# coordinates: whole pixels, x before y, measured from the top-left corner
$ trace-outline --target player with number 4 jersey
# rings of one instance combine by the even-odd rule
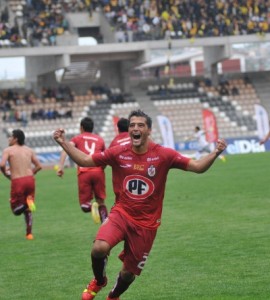
[[[105,205],[106,192],[105,181],[105,173],[103,167],[83,167],[77,166],[78,191],[80,206],[83,212],[88,213],[92,212],[92,216],[95,223],[103,222],[107,216],[107,209]],[[88,155],[92,155],[96,153],[99,153],[105,150],[105,144],[103,138],[96,134],[92,133],[94,126],[93,120],[89,117],[84,117],[80,123],[80,134],[73,137],[70,141],[71,145]],[[63,150],[60,157],[59,167],[57,171],[57,176],[62,177],[64,173],[64,165],[67,155]],[[93,198],[96,202],[92,203]]]

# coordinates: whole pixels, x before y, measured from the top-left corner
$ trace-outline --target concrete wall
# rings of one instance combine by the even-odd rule
[[[121,86],[128,86],[129,77],[127,72],[130,67],[128,64],[134,65],[142,63],[149,59],[149,52],[153,49],[167,49],[168,45],[168,41],[162,41],[153,41],[129,43],[123,43],[99,44],[95,46],[88,47],[84,46],[70,45],[50,47],[30,48],[4,48],[0,49],[0,57],[17,57],[22,56],[26,57],[26,77],[27,87],[36,87],[39,85],[38,81],[42,80],[41,75],[44,75],[44,80],[48,82],[52,81],[52,75],[47,75],[58,69],[70,66],[73,57],[80,57],[86,61],[91,60],[100,62],[103,70],[103,74],[107,74],[103,80],[110,81]],[[230,55],[230,48],[232,43],[254,42],[252,43],[270,41],[270,34],[266,34],[263,39],[256,35],[246,36],[239,36],[196,39],[191,45],[190,40],[172,40],[172,48],[175,49],[178,47],[205,47],[204,58],[206,61],[206,74],[209,73],[216,78],[216,63]],[[112,70],[106,70],[109,60],[111,62]],[[118,79],[115,74],[119,75]]]
[[[66,34],[61,35],[56,37],[56,44],[59,46],[78,46],[78,35],[74,33],[75,34],[64,33]]]
[[[218,75],[217,64],[222,61],[229,58],[231,55],[231,47],[227,44],[224,45],[206,46],[203,47],[204,59],[204,69],[205,77],[211,78],[213,85],[216,86],[218,85]]]
[[[90,17],[89,13],[83,12],[79,12],[81,13],[70,13],[66,15],[72,32],[74,33],[78,28],[88,28],[95,27],[99,28],[101,34],[103,38],[103,42],[106,43],[113,43],[116,41],[115,37],[115,33],[112,28],[107,19],[101,12],[94,12]]]
[[[43,86],[47,86],[53,87],[57,86],[57,83],[55,75],[55,70],[61,69],[66,67],[70,65],[70,57],[67,55],[58,55],[56,56],[30,57],[25,58],[26,82],[26,88],[35,91],[37,94]]]
[[[98,12],[93,12],[93,13],[90,17],[89,13],[85,12],[76,12],[72,13],[68,13],[67,12],[66,17],[69,23],[69,27],[74,28],[93,27],[98,27],[101,25],[100,20],[100,16]]]

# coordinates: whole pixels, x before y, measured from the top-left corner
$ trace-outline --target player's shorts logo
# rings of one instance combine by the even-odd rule
[[[138,175],[130,175],[125,178],[124,183],[124,187],[127,194],[130,198],[135,199],[144,199],[148,197],[153,193],[154,189],[154,185],[152,181],[145,177]]]

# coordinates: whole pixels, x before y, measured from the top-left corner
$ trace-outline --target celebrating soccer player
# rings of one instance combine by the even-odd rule
[[[90,156],[79,151],[65,140],[64,129],[59,129],[54,132],[54,138],[58,143],[78,165],[87,167],[94,166],[102,166],[111,165],[113,174],[113,182],[116,194],[116,202],[107,219],[98,230],[91,252],[92,266],[94,277],[87,286],[82,295],[82,300],[92,300],[101,289],[106,286],[107,282],[106,272],[107,258],[112,248],[124,240],[124,248],[119,257],[123,263],[114,286],[108,295],[107,300],[117,300],[128,288],[135,278],[140,274],[144,267],[156,236],[157,230],[161,223],[162,206],[163,202],[167,175],[170,169],[174,168],[197,173],[202,173],[208,170],[213,163],[226,147],[226,142],[219,139],[213,152],[198,160],[189,159],[171,148],[166,148],[155,143],[150,138],[152,123],[151,118],[141,110],[131,111],[129,118],[129,132],[131,143],[110,148],[101,153],[94,154]]]

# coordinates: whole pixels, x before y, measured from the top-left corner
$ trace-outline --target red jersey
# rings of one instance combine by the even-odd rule
[[[112,141],[109,147],[109,148],[112,147],[119,145],[125,145],[129,143],[130,143],[130,137],[128,132],[121,132],[123,133],[119,133]]]
[[[151,229],[155,229],[160,225],[166,181],[168,172],[172,168],[186,170],[188,163],[190,159],[184,156],[172,149],[163,147],[150,141],[148,150],[146,153],[139,155],[133,152],[131,144],[110,148],[103,152],[92,156],[96,165],[101,166],[111,165],[112,169],[113,183],[116,196],[116,203],[113,209],[118,211],[133,222],[141,226]]]
[[[75,146],[77,148],[81,151],[89,155],[93,155],[95,153],[99,153],[105,150],[105,143],[103,139],[103,138],[98,135],[88,132],[84,132],[74,137],[70,140]],[[78,173],[83,172],[100,170],[103,168],[97,167],[82,167],[78,166]]]

